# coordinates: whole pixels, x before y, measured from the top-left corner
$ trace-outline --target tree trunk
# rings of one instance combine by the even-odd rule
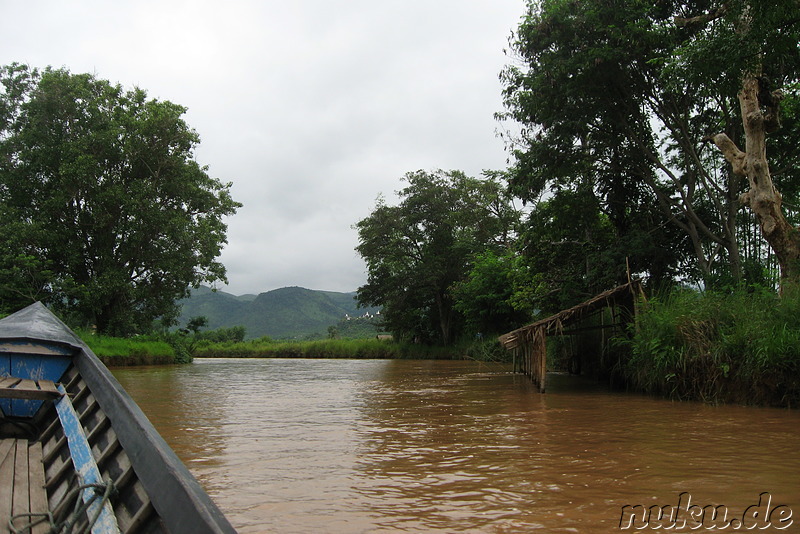
[[[726,134],[718,134],[712,139],[733,168],[733,172],[747,178],[749,183],[749,190],[740,196],[739,203],[749,207],[757,217],[763,235],[776,255],[781,271],[781,289],[788,284],[796,285],[800,280],[800,232],[788,223],[781,209],[782,197],[773,184],[770,174],[766,153],[766,135],[778,127],[778,104],[780,93],[771,93],[766,103],[763,92],[759,102],[760,90],[759,78],[754,75],[749,75],[744,79],[742,88],[738,96],[740,104],[745,135],[745,152],[741,151]]]
[[[448,302],[448,297],[441,291],[436,291],[436,298],[437,310],[439,317],[439,323],[442,340],[442,345],[449,345],[451,340],[451,330],[452,308],[452,304]]]

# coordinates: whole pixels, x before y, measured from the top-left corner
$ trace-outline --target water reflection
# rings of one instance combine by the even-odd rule
[[[466,532],[616,532],[624,504],[676,504],[679,493],[689,491],[697,504],[724,504],[737,512],[756,502],[764,490],[800,511],[800,463],[798,414],[787,411],[679,403],[609,392],[595,384],[574,377],[555,375],[548,377],[549,394],[539,395],[526,379],[509,373],[506,367],[464,362],[289,360],[201,360],[188,367],[116,370],[115,374],[241,532],[379,532],[392,530]]]

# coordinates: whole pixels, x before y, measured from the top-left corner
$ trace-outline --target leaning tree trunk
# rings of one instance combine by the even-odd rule
[[[749,190],[741,195],[739,199],[741,204],[750,208],[756,216],[763,234],[775,254],[779,264],[781,273],[781,288],[800,283],[800,233],[786,220],[781,209],[782,197],[775,187],[771,178],[766,153],[766,135],[779,127],[779,103],[781,96],[779,90],[771,93],[761,90],[759,78],[752,74],[744,79],[742,88],[738,95],[740,104],[745,135],[745,152],[741,151],[725,133],[715,135],[713,140],[733,168],[733,172],[748,178]]]

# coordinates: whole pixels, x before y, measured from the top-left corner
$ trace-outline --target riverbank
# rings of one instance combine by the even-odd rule
[[[796,408],[800,403],[800,293],[787,291],[780,297],[771,290],[751,290],[723,292],[675,291],[661,298],[654,298],[641,306],[632,338],[619,346],[628,353],[621,361],[618,370],[628,388],[678,400],[697,400],[713,404],[728,403]]]
[[[175,349],[168,343],[164,341],[130,338],[119,338],[78,332],[81,338],[107,367],[120,367],[144,365],[163,365],[179,363],[179,359]]]
[[[493,341],[463,343],[446,347],[404,343],[374,339],[334,339],[307,341],[276,341],[266,338],[237,342],[214,342],[203,340],[195,342],[187,338],[177,339],[171,342],[141,338],[117,338],[79,332],[82,338],[103,363],[110,367],[121,367],[143,365],[164,365],[190,362],[192,357],[213,358],[309,358],[332,359],[430,359],[453,360],[469,359],[484,361],[508,361],[510,356]]]
[[[194,357],[225,358],[302,358],[345,359],[440,359],[444,360],[461,359],[491,359],[499,353],[473,343],[455,345],[446,347],[404,343],[374,339],[333,339],[310,341],[297,341],[285,342],[258,339],[243,342],[209,343],[200,343],[194,353]]]
[[[618,340],[608,348],[613,358],[601,358],[603,375],[622,388],[677,400],[696,400],[711,404],[721,403],[786,407],[800,406],[800,296],[786,293],[781,298],[769,290],[753,290],[721,292],[682,290],[651,298],[641,305],[629,339]],[[188,336],[176,337],[172,342],[147,340],[143,338],[119,339],[100,336],[82,336],[107,366],[172,364],[191,361],[191,356],[210,358],[310,358],[333,359],[471,359],[485,361],[509,361],[511,356],[494,341],[466,342],[447,347],[436,347],[373,339],[332,339],[312,341],[274,341],[268,338],[245,341],[213,342]],[[551,365],[557,365],[560,348],[556,344],[548,359]]]
[[[548,370],[574,371],[573,360],[583,363],[583,375],[602,377],[616,387],[670,399],[699,401],[709,404],[733,404],[796,408],[800,405],[800,292],[785,291],[781,297],[771,290],[750,289],[725,292],[678,290],[655,296],[640,304],[635,323],[630,326],[629,337],[618,338],[607,345],[602,340],[582,339],[592,337],[591,328],[579,336],[564,337],[554,336],[548,349]],[[495,341],[467,341],[447,347],[431,346],[375,339],[332,339],[309,341],[276,341],[266,338],[244,341],[211,341],[196,334],[176,333],[130,338],[116,338],[77,331],[106,366],[113,367],[190,363],[193,357],[218,358],[393,359],[510,361],[512,356]]]

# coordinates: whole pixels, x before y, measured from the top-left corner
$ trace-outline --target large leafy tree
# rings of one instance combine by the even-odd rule
[[[472,178],[459,171],[415,171],[404,176],[408,185],[399,192],[400,204],[389,206],[381,198],[370,215],[355,225],[359,235],[359,244],[356,249],[367,263],[368,282],[358,289],[358,300],[362,305],[381,306],[386,328],[400,338],[447,344],[457,337],[464,323],[463,317],[456,308],[453,290],[456,284],[464,279],[477,253],[508,248],[519,216],[499,180],[490,176],[483,180]]]
[[[225,267],[216,260],[227,238],[224,217],[233,214],[240,205],[230,197],[229,186],[212,177],[195,161],[193,153],[200,136],[181,118],[187,109],[170,102],[149,99],[142,89],[127,90],[88,74],[73,74],[65,69],[38,71],[14,63],[0,71],[0,300],[6,309],[34,299],[46,300],[83,323],[95,324],[100,331],[121,334],[146,330],[156,318],[171,320],[176,316],[175,300],[186,295],[188,286],[225,279]]]
[[[723,267],[734,280],[742,277],[742,260],[737,237],[738,200],[745,184],[736,168],[728,166],[709,142],[709,134],[720,132],[734,144],[744,135],[737,109],[736,90],[730,76],[713,78],[708,73],[719,67],[741,73],[741,55],[753,53],[754,47],[743,48],[734,40],[735,30],[717,33],[721,14],[738,12],[709,0],[648,2],[637,0],[603,1],[546,0],[529,3],[528,10],[510,45],[516,61],[502,73],[506,111],[502,116],[524,125],[520,135],[509,141],[515,156],[512,184],[517,195],[534,200],[547,191],[591,189],[619,236],[626,236],[628,231],[658,233],[665,221],[683,232],[677,250],[686,242],[693,255],[693,271],[710,284]],[[664,272],[684,265],[682,254],[674,254],[667,266],[657,266]],[[654,251],[642,250],[642,272],[649,272],[647,257],[658,257]],[[778,27],[761,21],[758,36],[770,28],[774,35]],[[773,3],[761,3],[760,13],[772,9]],[[716,42],[715,54],[707,53],[713,46]],[[732,22],[742,17],[730,14]]]

